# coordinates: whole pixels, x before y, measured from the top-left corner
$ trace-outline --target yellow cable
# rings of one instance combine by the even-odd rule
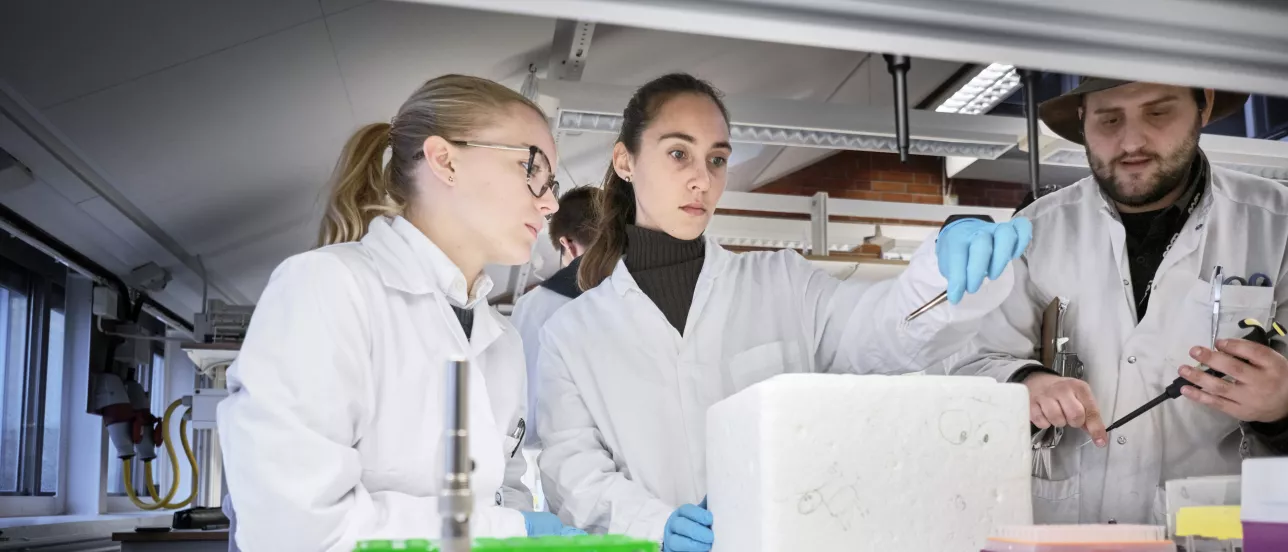
[[[176,509],[182,508],[190,504],[196,498],[198,487],[198,470],[195,455],[190,447],[187,435],[187,429],[188,419],[182,419],[180,426],[180,435],[183,447],[189,461],[193,476],[192,478],[191,491],[189,497],[180,503],[168,505],[167,508]],[[168,447],[172,445],[167,441]]]
[[[143,510],[155,510],[161,508],[163,504],[149,504],[144,502],[139,499],[134,489],[132,479],[132,467],[128,458],[122,458],[122,472],[127,495],[135,506]]]
[[[157,503],[155,507],[160,508],[176,509],[171,503],[177,490],[179,477],[178,468],[178,459],[173,447],[172,441],[169,436],[170,419],[181,404],[183,400],[179,399],[172,402],[168,407],[162,419],[162,440],[165,444],[173,471],[172,484],[164,498],[160,498],[155,486],[150,462],[145,462],[146,483],[149,492]]]
[[[150,461],[145,461],[146,485],[156,504],[148,504],[138,499],[133,489],[131,472],[128,461],[123,461],[123,471],[128,494],[135,505],[143,510],[170,509],[177,509],[185,507],[194,501],[198,491],[198,468],[196,459],[187,434],[188,419],[181,419],[180,428],[180,440],[192,471],[191,493],[183,502],[171,503],[177,491],[179,479],[178,466],[178,458],[170,434],[172,416],[182,403],[182,399],[171,402],[162,419],[163,441],[174,472],[171,486],[164,498],[160,498],[153,479]]]
[[[152,498],[154,502],[164,505],[165,501],[161,500],[155,486],[153,476],[151,460],[145,460],[143,469],[145,476],[145,485],[150,497]]]

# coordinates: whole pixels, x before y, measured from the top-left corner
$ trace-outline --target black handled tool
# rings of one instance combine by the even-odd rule
[[[1181,390],[1186,386],[1199,387],[1183,377],[1178,377],[1166,388],[1165,392],[1144,405],[1116,421],[1107,428],[1107,432],[1112,431],[1159,405],[1167,400],[1176,398],[1181,396]],[[1269,340],[1286,334],[1284,328],[1276,322],[1271,322],[1271,327],[1267,329],[1254,319],[1246,319],[1238,323],[1240,327],[1246,329],[1251,328],[1251,331],[1242,339],[1267,346],[1271,345]],[[1205,372],[1219,378],[1226,378],[1224,373],[1210,368]]]

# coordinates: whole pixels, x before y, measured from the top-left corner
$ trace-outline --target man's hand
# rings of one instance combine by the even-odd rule
[[[1023,380],[1023,384],[1029,389],[1031,422],[1042,430],[1048,427],[1074,427],[1081,428],[1089,434],[1098,447],[1107,446],[1107,431],[1096,402],[1087,383],[1075,378],[1066,378],[1047,373],[1034,373]]]
[[[1190,352],[1194,359],[1233,378],[1235,382],[1231,383],[1190,366],[1181,366],[1179,374],[1202,389],[1186,386],[1181,392],[1188,398],[1245,422],[1273,423],[1288,418],[1288,360],[1272,348],[1241,339],[1224,339],[1217,342],[1217,351],[1195,346]]]

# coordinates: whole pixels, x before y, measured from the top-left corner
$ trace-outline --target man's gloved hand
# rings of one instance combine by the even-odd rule
[[[524,517],[526,530],[529,537],[548,536],[570,536],[585,535],[585,532],[573,527],[563,525],[558,516],[548,512],[536,512],[520,511]]]
[[[976,219],[963,219],[952,222],[941,230],[936,245],[936,254],[940,272],[948,281],[948,300],[953,304],[960,302],[966,292],[974,293],[979,290],[986,275],[994,280],[1000,277],[1009,262],[1019,257],[1026,249],[1032,238],[1032,224],[1027,218],[1017,217],[1005,223],[994,223]]]
[[[713,518],[711,512],[706,509],[707,501],[705,497],[700,505],[685,504],[672,513],[665,526],[662,547],[662,552],[707,552],[711,550],[714,540],[714,534],[712,530]]]

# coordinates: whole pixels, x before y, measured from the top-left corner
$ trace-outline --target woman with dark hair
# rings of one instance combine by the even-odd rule
[[[579,276],[584,295],[555,313],[542,332],[539,411],[544,450],[539,463],[550,508],[569,523],[592,532],[623,533],[661,541],[666,552],[707,551],[714,540],[711,513],[705,509],[705,414],[708,407],[752,384],[787,371],[892,374],[921,370],[965,346],[977,321],[1001,302],[1011,288],[1012,273],[1003,270],[1027,246],[1032,230],[1023,218],[1001,225],[977,219],[954,220],[921,249],[901,277],[875,284],[834,279],[793,251],[733,254],[703,236],[725,185],[728,160],[732,152],[728,117],[718,92],[707,83],[683,73],[658,78],[641,87],[628,104],[600,202],[599,236],[582,259]],[[936,308],[908,323],[903,318],[948,287],[953,305]],[[962,301],[965,291],[978,292],[986,275],[998,281]]]

